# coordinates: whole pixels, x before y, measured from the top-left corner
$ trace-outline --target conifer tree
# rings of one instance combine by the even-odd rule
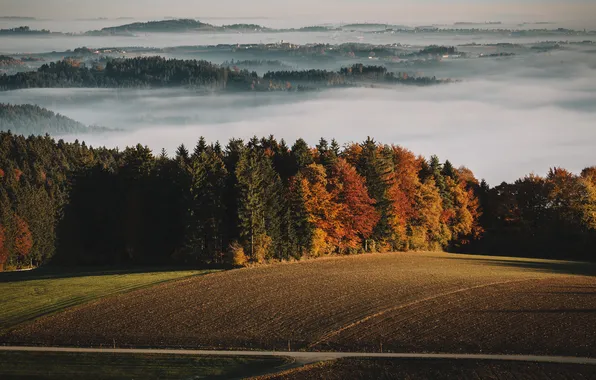
[[[361,146],[361,152],[356,166],[360,175],[365,178],[369,194],[375,201],[375,206],[380,217],[379,221],[375,227],[372,237],[375,240],[383,244],[392,244],[392,240],[394,233],[391,226],[392,212],[392,203],[389,194],[393,178],[393,167],[390,153],[382,147],[379,147],[375,141],[369,137]]]
[[[240,233],[246,252],[254,262],[261,262],[273,256],[273,238],[281,238],[281,225],[279,205],[274,204],[279,198],[279,189],[281,185],[279,178],[274,171],[270,159],[256,142],[252,141],[248,148],[244,150],[237,165],[236,172],[239,193],[238,206]]]
[[[205,150],[194,153],[190,170],[191,185],[190,190],[190,201],[188,213],[188,221],[185,244],[187,253],[192,259],[200,263],[222,263],[227,243],[225,227],[225,210],[224,197],[227,174],[223,161],[212,151]]]
[[[301,170],[305,168],[314,163],[314,158],[311,150],[307,143],[302,139],[298,139],[292,147],[291,152],[293,163],[292,176],[296,174]]]

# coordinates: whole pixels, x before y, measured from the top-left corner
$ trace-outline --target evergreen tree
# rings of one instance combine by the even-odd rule
[[[300,170],[305,168],[314,163],[314,158],[310,148],[306,142],[302,139],[298,139],[292,147],[291,152],[293,163],[293,169],[291,175],[292,176],[298,173]]]
[[[392,244],[394,233],[391,227],[392,211],[392,202],[390,198],[389,193],[392,183],[393,168],[390,153],[385,149],[379,147],[375,141],[369,137],[361,146],[361,152],[356,167],[358,171],[365,179],[369,194],[375,201],[375,207],[380,217],[379,221],[375,227],[372,238],[379,242]]]
[[[190,200],[188,214],[188,220],[185,245],[186,253],[193,261],[206,264],[213,263],[222,263],[227,244],[227,239],[225,225],[225,208],[224,199],[227,174],[224,163],[213,151],[209,152],[205,151],[194,154],[190,172],[191,183],[190,192]]]
[[[254,262],[261,262],[272,257],[272,245],[273,241],[272,236],[276,231],[267,231],[268,224],[274,229],[281,227],[270,222],[277,219],[280,215],[268,215],[271,209],[277,185],[275,179],[272,175],[274,173],[271,161],[262,149],[253,140],[248,148],[244,150],[237,164],[236,173],[239,191],[238,208],[240,227],[240,234],[246,252]]]

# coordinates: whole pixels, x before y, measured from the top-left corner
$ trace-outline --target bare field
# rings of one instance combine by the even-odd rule
[[[439,380],[475,380],[479,379],[510,380],[524,379],[529,380],[567,380],[574,379],[581,380],[594,379],[594,368],[590,365],[567,365],[542,363],[499,362],[464,360],[429,360],[425,359],[407,360],[375,359],[342,359],[335,361],[325,362],[296,369],[273,375],[254,378],[256,380],[316,380],[320,379],[331,380],[356,379],[360,380],[369,379],[394,379],[421,380],[426,379]]]
[[[592,264],[426,253],[395,253],[336,258],[231,271],[183,280],[108,298],[41,319],[31,324],[14,329],[0,338],[1,342],[14,344],[96,346],[105,345],[123,347],[131,346],[242,349],[427,352],[504,353],[596,356],[596,267]]]

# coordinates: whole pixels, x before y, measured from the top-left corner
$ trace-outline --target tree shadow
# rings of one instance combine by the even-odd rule
[[[456,254],[451,254],[448,259],[456,260],[482,266],[507,267],[525,269],[543,273],[557,273],[573,275],[592,276],[596,276],[596,263],[587,262],[561,261],[523,258],[517,259],[509,259],[496,257],[482,256],[480,255],[476,258],[471,258]]]
[[[596,296],[596,289],[595,287],[594,291],[582,292],[542,292],[530,293],[532,294],[536,294],[544,296],[555,295],[569,295],[590,296]]]
[[[505,309],[483,310],[475,311],[475,313],[481,313],[479,314],[488,313],[529,313],[540,314],[545,313],[543,314],[556,313],[588,313],[586,314],[596,313],[596,309],[573,309],[568,308],[564,309]]]

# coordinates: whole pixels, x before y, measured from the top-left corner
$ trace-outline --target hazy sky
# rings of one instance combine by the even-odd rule
[[[394,22],[417,22],[482,21],[486,20],[515,21],[577,21],[591,19],[596,13],[596,0],[517,0],[344,0],[231,0],[223,1],[201,0],[0,0],[0,15],[29,16],[44,18],[120,17],[127,16],[142,18],[160,18],[166,16],[199,18],[204,17],[254,17],[299,18],[318,20],[362,20]]]

